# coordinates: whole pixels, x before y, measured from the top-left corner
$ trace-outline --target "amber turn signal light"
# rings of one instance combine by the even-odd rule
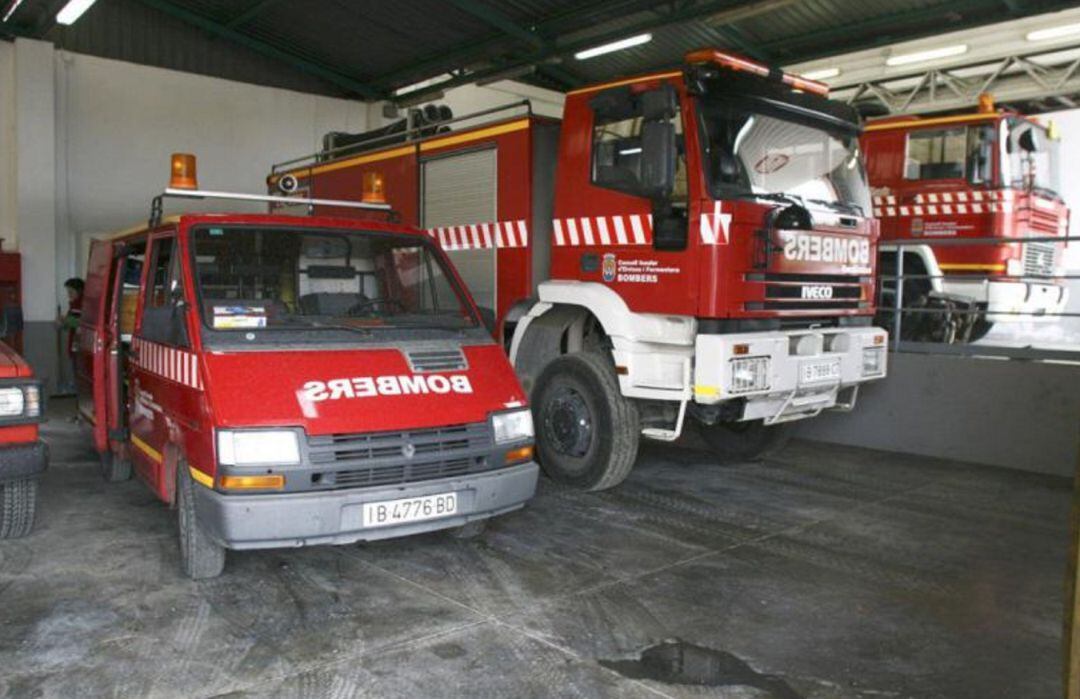
[[[533,459],[534,449],[532,445],[511,449],[506,453],[504,461],[508,465],[523,462]]]
[[[740,343],[733,346],[733,354],[738,356],[745,355],[749,354],[749,344]]]
[[[198,189],[196,170],[196,159],[193,154],[179,153],[174,153],[171,157],[171,171],[169,188],[193,190]]]
[[[382,174],[378,172],[368,172],[363,175],[363,183],[362,202],[372,204],[386,204],[387,202],[385,191],[385,182]]]
[[[284,488],[286,478],[282,475],[239,476],[225,475],[220,478],[219,484],[221,488],[225,490],[280,490]]]

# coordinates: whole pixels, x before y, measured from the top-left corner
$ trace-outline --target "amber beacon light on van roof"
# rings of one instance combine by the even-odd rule
[[[686,54],[685,61],[689,64],[710,64],[736,71],[746,72],[763,78],[774,79],[794,89],[827,97],[830,88],[824,83],[781,71],[763,64],[732,53],[715,49],[703,49]]]
[[[198,199],[213,199],[262,202],[292,205],[307,205],[309,213],[316,206],[328,206],[377,211],[391,212],[392,208],[386,201],[381,175],[365,180],[362,201],[322,199],[292,195],[285,196],[206,190],[198,188],[196,158],[193,154],[175,153],[171,156],[169,184],[162,193],[153,198],[150,220],[151,227],[158,224],[161,219],[164,198]],[[281,183],[282,190],[288,192],[296,189],[295,185],[290,188],[288,183]]]

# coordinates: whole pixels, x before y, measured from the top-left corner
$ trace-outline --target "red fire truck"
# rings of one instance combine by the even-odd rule
[[[826,99],[827,87],[718,50],[692,52],[682,68],[584,88],[567,94],[562,123],[526,113],[475,115],[358,135],[328,134],[323,152],[276,166],[267,181],[273,191],[304,196],[354,197],[365,181],[375,181],[405,221],[421,226],[447,251],[481,305],[489,307],[523,385],[532,397],[541,465],[553,479],[590,489],[608,488],[625,478],[635,459],[640,436],[672,441],[681,434],[687,414],[721,455],[747,459],[777,447],[788,423],[831,409],[851,409],[860,384],[886,375],[885,332],[872,326],[877,227],[859,154],[857,116],[849,107]]]
[[[38,479],[47,466],[47,447],[39,438],[38,424],[42,416],[41,388],[30,367],[21,356],[4,343],[0,342],[0,539],[25,536],[32,530],[35,516]]]
[[[939,117],[898,116],[875,120],[865,128],[862,143],[882,234],[882,275],[895,275],[898,247],[887,241],[920,240],[926,244],[903,244],[904,308],[930,307],[929,312],[904,313],[904,339],[951,341],[975,340],[986,334],[994,323],[1050,318],[1067,303],[1067,288],[1057,279],[1064,245],[1052,239],[1067,235],[1069,212],[1058,192],[1058,141],[1054,132],[1030,117],[996,109],[988,95],[983,95],[977,112]],[[1033,239],[1023,244],[955,244],[956,239],[969,238]],[[890,297],[896,282],[885,282]]]
[[[348,543],[454,527],[460,536],[477,534],[486,518],[521,507],[534,493],[539,468],[533,459],[532,422],[524,394],[500,346],[493,342],[458,276],[431,238],[412,227],[370,220],[279,215],[207,214],[160,217],[160,200],[149,223],[93,243],[90,252],[77,367],[80,411],[89,424],[107,480],[121,480],[134,471],[160,499],[177,509],[183,571],[193,578],[213,577],[223,570],[226,550]],[[182,177],[166,195],[267,200],[263,195],[232,195],[198,190],[190,179]],[[384,210],[386,205],[340,202],[340,206]],[[177,171],[189,169],[181,157]]]

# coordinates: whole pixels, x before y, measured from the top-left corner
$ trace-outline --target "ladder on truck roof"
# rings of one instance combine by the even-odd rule
[[[286,172],[329,162],[363,153],[373,152],[392,145],[419,143],[431,138],[444,135],[451,125],[507,112],[505,116],[487,119],[484,123],[522,115],[513,113],[517,110],[523,110],[524,116],[531,117],[533,113],[531,100],[522,100],[442,120],[417,124],[409,124],[407,118],[404,130],[385,133],[359,143],[351,143],[331,148],[324,148],[314,153],[272,164],[270,177]],[[481,124],[469,124],[470,128]],[[363,132],[354,136],[364,136]]]

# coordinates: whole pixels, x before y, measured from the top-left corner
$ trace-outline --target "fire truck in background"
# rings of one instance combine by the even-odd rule
[[[562,122],[533,115],[489,110],[480,124],[475,115],[349,136],[330,134],[322,152],[275,166],[267,181],[271,191],[303,197],[355,197],[365,185],[376,186],[405,221],[423,227],[448,253],[480,305],[492,309],[493,331],[504,343],[533,405],[540,464],[558,481],[593,490],[611,487],[626,477],[636,457],[640,436],[674,441],[689,417],[720,456],[742,459],[757,457],[781,444],[791,422],[832,409],[852,409],[860,384],[886,375],[886,333],[873,326],[877,227],[858,147],[859,124],[853,109],[827,99],[827,87],[718,50],[687,54],[684,67],[581,89],[567,94]],[[328,207],[325,213],[365,215]]]
[[[867,125],[861,140],[874,199],[874,210],[882,225],[881,274],[886,279],[896,272],[898,247],[888,241],[925,240],[925,244],[903,244],[904,308],[929,308],[903,314],[903,339],[953,342],[980,339],[996,323],[1051,318],[1067,304],[1067,289],[1054,275],[1059,273],[1064,244],[1046,239],[1067,236],[1069,212],[1058,192],[1058,141],[1053,129],[1019,113],[997,110],[989,95],[982,95],[977,112],[941,117],[896,116],[877,120]],[[942,240],[954,241],[961,238],[1035,239],[1022,244],[935,244]],[[881,302],[882,321],[887,324],[896,281],[883,281],[886,299]]]

